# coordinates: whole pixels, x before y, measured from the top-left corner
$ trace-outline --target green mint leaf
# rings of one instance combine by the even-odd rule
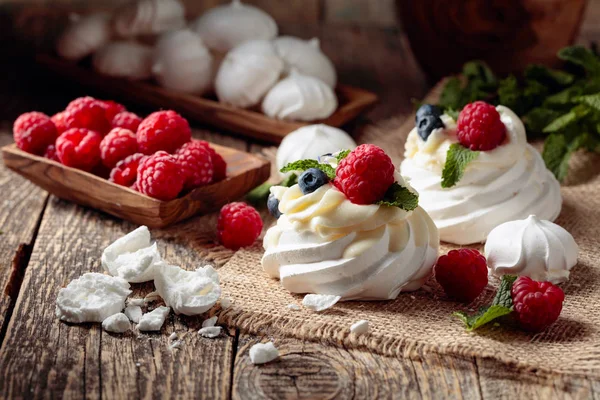
[[[522,94],[517,80],[514,75],[510,75],[504,79],[499,82],[498,91],[499,103],[509,108],[519,114],[522,109]]]
[[[512,299],[511,290],[514,283],[518,276],[512,275],[504,275],[502,278],[501,283],[494,299],[493,300],[492,305],[498,305],[510,308],[513,306]]]
[[[450,77],[446,82],[442,91],[440,95],[439,105],[443,108],[448,109],[460,109],[464,106],[461,102],[461,95],[462,91],[460,79],[456,77]]]
[[[495,75],[489,67],[485,62],[478,60],[468,62],[463,65],[463,73],[467,78],[469,80],[478,80],[483,83],[492,85],[496,84],[497,80]]]
[[[458,311],[453,313],[453,315],[461,319],[465,323],[467,331],[471,331],[475,330],[488,323],[496,319],[509,314],[513,311],[511,310],[513,309],[505,307],[501,305],[491,305],[493,306],[483,308],[475,314],[469,315],[462,311]]]
[[[383,199],[375,204],[381,205],[398,207],[402,209],[407,211],[411,211],[415,209],[418,205],[418,195],[412,192],[407,188],[401,185],[396,182],[394,182],[387,191]]]
[[[454,121],[457,121],[460,113],[460,111],[449,108],[444,111],[447,115],[451,117]]]
[[[524,78],[537,81],[541,83],[558,85],[560,86],[564,86],[572,84],[575,78],[572,74],[564,71],[553,69],[540,65],[532,64],[527,66],[524,72]]]
[[[577,102],[585,104],[597,111],[600,111],[600,93],[598,93],[591,95],[581,96],[575,99]]]
[[[498,318],[511,313],[513,309],[511,290],[517,276],[511,275],[504,275],[495,297],[493,300],[491,305],[483,307],[475,314],[469,315],[462,311],[453,312],[453,315],[461,319],[465,324],[468,331],[474,330]]]
[[[538,107],[531,110],[526,114],[524,115],[522,119],[526,127],[527,134],[540,135],[543,133],[543,129],[547,126],[554,120],[558,118],[561,114],[559,111],[548,108],[542,107]]]
[[[565,128],[571,124],[581,119],[587,115],[590,111],[589,107],[585,104],[581,104],[571,109],[568,113],[561,116],[554,120],[543,129],[543,133],[554,133]]]
[[[349,150],[343,150],[337,153],[336,157],[338,163],[349,155],[351,151]]]
[[[293,171],[303,171],[307,170],[311,168],[316,168],[321,170],[331,179],[335,179],[335,169],[331,165],[327,164],[321,164],[316,160],[309,159],[305,160],[300,160],[287,164],[279,171],[283,173]]]
[[[596,57],[592,51],[582,46],[572,46],[561,49],[558,53],[558,57],[561,59],[582,67],[588,74],[595,75],[600,74],[600,60]]]
[[[472,161],[476,159],[479,154],[479,151],[473,151],[464,147],[458,143],[454,143],[450,147],[447,153],[446,162],[442,174],[442,181],[441,186],[444,188],[448,188],[457,184],[461,179],[468,164]]]
[[[564,135],[556,134],[550,135],[545,141],[542,155],[547,167],[555,176],[558,180],[562,182],[568,174],[569,162],[573,153],[580,149],[585,148],[591,151],[598,150],[598,140],[587,133],[578,134],[569,143]]]
[[[296,174],[288,174],[280,184],[280,186],[289,187],[293,186],[293,185],[297,184],[298,180],[298,175]]]

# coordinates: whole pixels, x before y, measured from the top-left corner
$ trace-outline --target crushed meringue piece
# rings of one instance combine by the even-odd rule
[[[178,334],[175,332],[174,332],[169,336],[169,340],[173,341],[174,340],[178,339]]]
[[[131,329],[131,324],[129,320],[125,314],[121,313],[117,313],[106,318],[102,323],[102,327],[105,331],[115,333],[122,333],[126,331]]]
[[[366,320],[360,320],[350,326],[350,331],[355,334],[358,335],[364,334],[368,331],[369,327],[369,322]]]
[[[287,307],[289,309],[295,311],[301,310],[301,307],[299,305],[292,303],[293,304],[288,304]]]
[[[259,343],[254,345],[250,348],[249,353],[250,359],[253,364],[262,364],[267,363],[274,360],[279,357],[278,349],[274,345],[272,341],[265,343]]]
[[[181,340],[174,340],[169,346],[170,349],[180,349],[182,347],[183,343],[183,341]]]
[[[205,327],[211,327],[215,326],[216,322],[217,322],[218,318],[217,316],[212,316],[214,317],[209,318],[204,321],[203,321],[202,325],[203,329]]]
[[[232,303],[232,301],[230,298],[226,297],[227,298],[222,298],[220,302],[222,308],[225,309],[230,307]]]
[[[130,306],[143,306],[145,303],[144,299],[140,298],[131,298],[127,300],[127,305]]]
[[[332,307],[341,299],[341,296],[332,295],[312,294],[307,294],[304,298],[302,303],[304,307],[308,308],[314,311],[320,312]]]
[[[125,314],[129,319],[130,320],[135,323],[139,323],[140,319],[142,316],[142,310],[140,306],[136,306],[130,305],[126,307],[124,312]]]
[[[164,323],[170,311],[169,307],[160,306],[152,311],[147,313],[143,314],[137,326],[139,331],[159,331]]]
[[[222,331],[222,327],[218,326],[207,326],[209,327],[204,327],[199,330],[198,333],[202,336],[206,338],[214,338],[218,337],[221,333]]]
[[[201,314],[209,310],[217,301],[221,293],[218,274],[211,266],[207,266],[199,268],[195,271],[187,271],[177,266],[165,265],[157,270],[154,283],[158,292],[168,306],[172,307],[176,314],[193,315]]]
[[[118,239],[106,248],[103,253],[101,259],[104,269],[112,275],[126,279],[127,281],[136,283],[149,281],[155,278],[155,270],[158,265],[162,264],[162,258],[158,250],[156,243],[151,244],[151,238],[149,230],[145,225],[140,227]]]
[[[128,295],[131,293],[130,286],[123,278],[109,276],[99,273],[85,273],[80,277],[71,281],[67,286],[59,291],[56,302],[56,316],[61,320],[74,323],[91,322],[101,322],[110,316],[121,312],[125,306],[125,301]]]

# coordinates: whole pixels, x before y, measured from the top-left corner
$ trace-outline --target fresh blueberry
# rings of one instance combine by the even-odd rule
[[[282,214],[279,210],[279,200],[272,194],[270,194],[268,198],[267,205],[267,207],[271,215],[278,219]]]
[[[417,110],[416,117],[416,123],[419,136],[426,142],[434,129],[440,128],[444,128],[444,125],[440,117],[442,114],[442,109],[434,105],[424,104]]]
[[[329,180],[327,176],[324,172],[319,169],[315,168],[310,168],[302,173],[299,178],[298,181],[299,186],[303,194],[307,194],[311,193],[315,191],[320,187],[326,184]]]

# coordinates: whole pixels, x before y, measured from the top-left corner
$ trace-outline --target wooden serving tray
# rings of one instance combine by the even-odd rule
[[[279,143],[289,133],[303,126],[320,123],[338,127],[352,120],[373,106],[379,100],[375,94],[362,89],[339,84],[336,89],[339,105],[337,110],[328,119],[308,122],[292,122],[273,119],[257,111],[238,108],[224,104],[212,99],[179,92],[164,88],[150,81],[131,81],[126,79],[104,76],[83,65],[71,62],[51,55],[44,54],[36,57],[36,63],[57,74],[86,86],[135,102],[161,108],[171,108],[190,118],[252,138],[275,143]]]
[[[263,158],[231,148],[210,144],[227,161],[227,178],[222,181],[195,189],[184,196],[170,201],[160,201],[87,172],[66,166],[54,161],[22,151],[13,144],[2,148],[4,162],[7,167],[58,197],[85,206],[91,207],[140,225],[146,225],[152,228],[161,228],[198,214],[203,214],[214,211],[223,205],[240,197],[253,188],[267,180],[270,174],[270,163]]]

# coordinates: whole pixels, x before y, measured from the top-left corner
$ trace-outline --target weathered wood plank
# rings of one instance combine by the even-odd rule
[[[227,335],[215,340],[201,338],[196,334],[203,318],[182,318],[171,315],[160,333],[139,335],[132,332],[121,336],[106,333],[96,324],[69,325],[58,321],[54,315],[55,299],[59,289],[73,279],[88,271],[101,271],[99,260],[101,252],[108,244],[135,227],[90,210],[52,198],[44,215],[39,233],[7,333],[6,339],[0,351],[0,397],[7,398],[29,394],[38,397],[43,395],[79,397],[189,397],[228,398],[233,338]],[[169,262],[191,268],[205,264],[189,242],[203,235],[206,223],[195,220],[186,223],[180,230],[156,231],[162,254]],[[170,349],[168,336],[173,332],[186,333],[181,349]],[[151,290],[151,284],[145,284],[139,290],[142,294]]]
[[[8,320],[6,319],[19,291],[23,272],[31,251],[31,246],[37,232],[39,220],[44,209],[47,196],[46,192],[9,170],[1,162],[0,167],[0,193],[3,197],[0,201],[0,328],[0,342],[2,341]],[[13,141],[12,136],[5,125],[0,131],[0,146],[9,144]]]

